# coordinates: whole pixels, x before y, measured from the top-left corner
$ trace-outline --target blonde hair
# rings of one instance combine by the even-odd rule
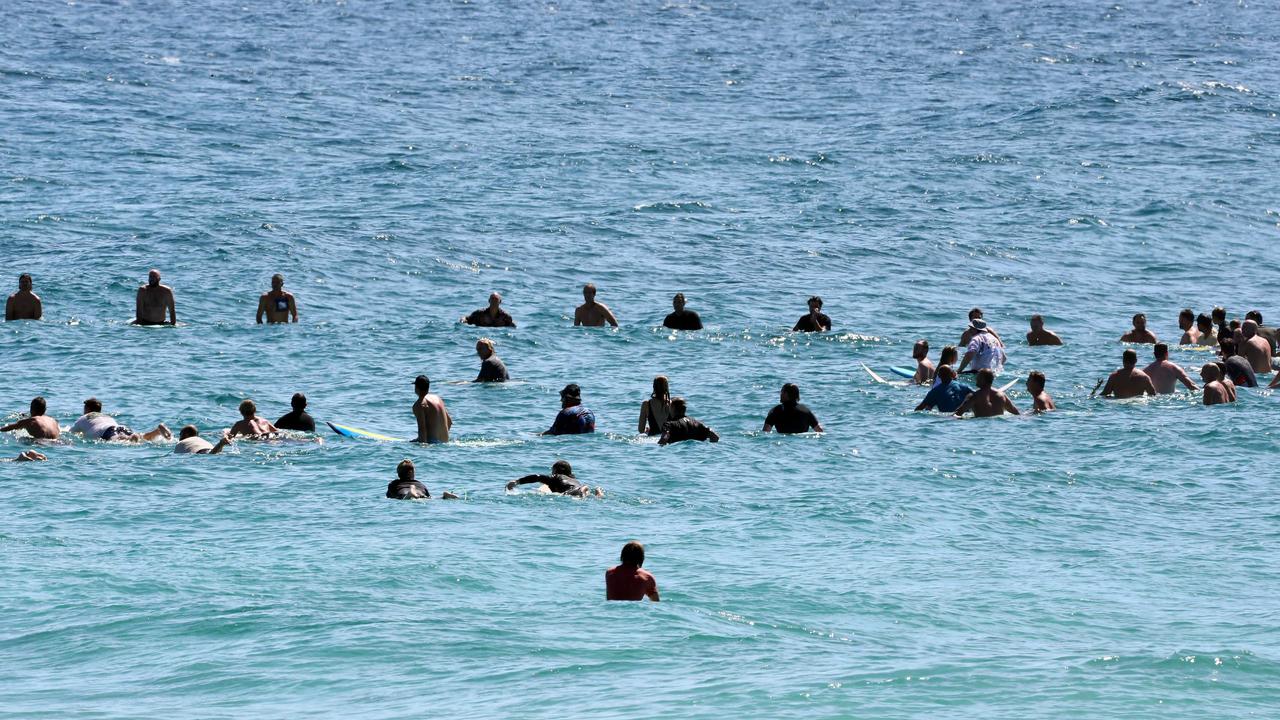
[[[491,352],[496,352],[495,344],[493,340],[484,336],[477,341],[477,345],[483,345],[487,347]]]

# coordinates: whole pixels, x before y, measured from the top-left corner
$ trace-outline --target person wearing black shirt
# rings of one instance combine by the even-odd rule
[[[664,318],[664,326],[670,329],[681,330],[699,330],[704,329],[699,316],[695,311],[685,310],[685,296],[681,293],[677,293],[672,300],[674,311]]]
[[[493,340],[486,338],[481,338],[476,345],[476,351],[482,362],[479,374],[475,382],[506,382],[509,378],[507,370],[501,359],[496,356]]]
[[[387,485],[386,498],[401,500],[432,499],[428,489],[422,482],[416,480],[416,471],[413,461],[406,458],[397,467],[397,478]],[[441,499],[458,499],[458,496],[450,492],[446,491],[442,494]]]
[[[461,319],[461,322],[479,327],[509,327],[514,328],[515,324],[511,316],[505,311],[500,308],[502,297],[499,293],[494,292],[490,295],[488,307],[476,310]]]
[[[695,419],[686,416],[686,401],[682,398],[678,397],[671,400],[672,414],[673,418],[664,425],[663,432],[659,440],[658,445],[667,445],[688,440],[718,442],[720,437],[707,426]]]
[[[831,330],[831,319],[825,314],[821,312],[823,301],[819,296],[812,296],[808,301],[809,313],[799,319],[793,328],[793,332],[823,332]]]
[[[292,411],[281,417],[275,424],[276,429],[315,433],[315,423],[313,419],[305,410],[307,403],[307,399],[303,393],[295,393],[291,400]]]
[[[780,393],[780,403],[770,411],[762,428],[765,433],[775,430],[781,434],[795,434],[804,433],[810,430],[821,433],[823,429],[816,417],[807,406],[799,403],[800,393],[797,385],[790,383],[783,386]]]
[[[514,490],[518,485],[527,484],[543,484],[552,494],[561,494],[574,497],[585,497],[592,494],[591,489],[588,485],[581,483],[574,475],[570,463],[564,460],[557,460],[552,466],[550,475],[535,474],[525,476],[507,483],[506,487],[508,491]],[[594,494],[598,497],[603,495],[601,488],[596,488]]]

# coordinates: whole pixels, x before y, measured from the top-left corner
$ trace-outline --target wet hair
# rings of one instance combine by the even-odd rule
[[[1214,321],[1220,323],[1225,322],[1226,316],[1226,309],[1221,306],[1217,306],[1212,309],[1211,314]]]
[[[981,308],[977,307],[973,307],[968,313],[968,319],[972,321],[972,320],[976,318],[981,318],[985,316]]]
[[[430,379],[425,375],[418,375],[414,382],[414,386],[416,390],[419,389],[424,393],[429,392],[430,386]]]
[[[1197,314],[1190,308],[1184,308],[1179,314],[1179,319],[1186,318],[1191,319],[1193,322]]]
[[[953,365],[959,358],[957,347],[951,345],[947,345],[942,349],[939,360],[940,364]]]
[[[1132,319],[1135,325],[1139,319],[1146,320],[1146,314],[1141,312],[1135,314]]]
[[[797,385],[793,383],[787,383],[782,386],[781,391],[784,398],[782,401],[784,405],[793,405],[799,403],[800,391]]]
[[[687,411],[687,405],[685,399],[682,397],[676,397],[671,400],[671,404],[673,413],[677,418],[684,417]]]
[[[84,409],[86,413],[102,412],[102,403],[96,397],[92,397],[84,401]]]
[[[642,567],[645,557],[645,550],[643,545],[637,541],[630,541],[624,545],[621,551],[620,559],[623,564],[638,567]]]
[[[305,409],[307,405],[307,398],[303,393],[299,392],[293,395],[291,399],[291,407],[295,410],[301,411]]]
[[[416,470],[414,463],[411,459],[404,459],[396,467],[397,478],[401,481],[411,481],[415,480]]]
[[[994,381],[995,375],[994,371],[989,368],[984,368],[976,372],[976,383],[979,388],[986,389],[992,387]]]
[[[1214,324],[1211,317],[1201,312],[1196,318],[1196,324],[1197,328],[1205,328],[1211,330]]]
[[[913,358],[915,355],[915,351],[918,349],[922,349],[925,357],[927,357],[929,349],[929,344],[927,339],[923,339],[916,342],[913,347]]]
[[[30,413],[32,417],[37,416],[44,415],[47,409],[47,404],[45,398],[41,396],[37,396],[30,402]]]
[[[1138,358],[1136,351],[1132,349],[1126,349],[1122,355],[1123,366],[1128,367],[1136,365]]]
[[[1028,376],[1028,381],[1037,381],[1042,388],[1046,382],[1046,377],[1042,371],[1031,371]]]
[[[567,461],[562,459],[558,459],[553,464],[551,469],[553,475],[561,475],[575,478],[571,464]]]
[[[1247,320],[1252,320],[1256,322],[1259,326],[1263,326],[1263,317],[1261,312],[1257,310],[1250,310],[1245,316]]]
[[[32,282],[32,276],[28,273],[22,273],[19,277],[19,282],[20,284],[25,281],[28,282]]]
[[[667,377],[663,375],[654,376],[653,383],[653,391],[651,397],[654,399],[658,399],[665,403],[670,403],[670,396],[669,381]]]
[[[194,437],[199,436],[199,431],[197,427],[193,425],[187,425],[182,427],[179,433],[179,439],[183,440]]]
[[[256,404],[250,399],[246,399],[240,403],[238,409],[241,415],[247,419],[255,416],[256,412]]]
[[[810,297],[807,302],[807,304],[816,304],[819,309],[823,307],[823,299],[819,296],[815,295]]]
[[[1164,360],[1168,357],[1169,351],[1168,345],[1165,343],[1156,343],[1153,348],[1153,353],[1154,357],[1160,360]]]
[[[477,340],[477,346],[481,345],[486,346],[489,350],[491,354],[496,352],[495,344],[493,340],[489,338],[485,337]]]

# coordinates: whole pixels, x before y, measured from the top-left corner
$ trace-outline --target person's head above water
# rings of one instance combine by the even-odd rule
[[[301,412],[307,407],[308,402],[306,396],[300,392],[296,392],[291,399],[291,406],[293,410]]]
[[[929,350],[929,342],[923,339],[916,342],[913,347],[912,356],[913,358],[918,360],[927,358]]]
[[[989,389],[992,387],[995,377],[994,371],[989,368],[984,368],[979,370],[976,374],[975,380],[977,385],[980,389]]]
[[[1122,355],[1122,364],[1124,368],[1132,368],[1136,366],[1138,358],[1136,351],[1132,349],[1126,349]]]
[[[567,408],[581,404],[581,388],[576,384],[572,383],[565,386],[560,392],[562,407]]]
[[[939,364],[951,365],[954,366],[959,359],[958,350],[955,346],[945,345],[940,354]]]
[[[670,397],[669,382],[668,378],[662,374],[654,377],[652,385],[652,398],[664,401],[669,401]]]
[[[403,459],[397,466],[396,471],[398,480],[405,482],[411,482],[415,480],[416,476],[416,469],[412,459]]]
[[[246,399],[240,403],[238,410],[244,419],[248,420],[253,419],[256,415],[256,404],[250,399]]]
[[[501,304],[503,299],[500,293],[495,291],[490,294],[489,299],[489,309],[494,312],[496,312]]]
[[[148,274],[148,284],[152,287],[156,287],[160,285],[161,279],[161,275],[159,269],[151,269]]]
[[[672,301],[673,307],[676,312],[682,312],[686,304],[686,300],[684,294],[681,292],[674,295]]]
[[[1133,328],[1136,330],[1145,330],[1147,320],[1144,313],[1138,313],[1133,316],[1132,321]]]
[[[1206,363],[1201,369],[1200,375],[1205,382],[1208,383],[1220,380],[1222,376],[1221,368],[1215,363]]]
[[[785,406],[791,406],[797,404],[800,398],[800,392],[798,386],[793,383],[788,383],[783,385],[780,391],[780,401]]]
[[[978,307],[973,307],[968,313],[968,319],[971,321],[978,318],[983,318],[984,314],[982,309]]]
[[[1196,321],[1196,327],[1202,334],[1206,334],[1212,331],[1214,324],[1211,317],[1202,313],[1197,316]]]
[[[1251,310],[1245,314],[1246,320],[1252,320],[1260,327],[1264,326],[1263,317],[1261,312],[1257,310]]]
[[[950,364],[942,364],[937,370],[936,375],[939,381],[939,384],[944,386],[955,380],[957,374]]]
[[[1046,378],[1043,372],[1037,371],[1032,371],[1028,376],[1026,383],[1028,390],[1035,394],[1039,394],[1045,388]]]
[[[1221,357],[1224,359],[1228,358],[1237,354],[1237,344],[1233,338],[1229,336],[1224,336],[1219,338],[1219,345]]]
[[[823,301],[821,297],[816,295],[810,297],[807,302],[807,304],[811,312],[815,312],[820,311],[823,306]]]
[[[83,404],[83,410],[84,414],[97,413],[102,413],[102,404],[96,397],[92,397],[85,400]]]
[[[1169,350],[1167,343],[1156,343],[1153,348],[1153,354],[1156,360],[1163,361],[1168,358]]]
[[[676,397],[671,400],[672,415],[671,420],[677,420],[686,417],[687,407],[685,399],[681,397]]]
[[[486,338],[480,338],[476,344],[476,352],[481,359],[487,359],[495,354],[495,346],[493,340]]]
[[[638,568],[643,566],[645,555],[645,549],[643,545],[637,541],[630,541],[624,545],[621,551],[620,558],[622,564]]]
[[[33,286],[32,275],[24,273],[19,276],[18,286],[21,291],[30,291]]]
[[[1225,324],[1226,320],[1226,314],[1227,312],[1223,306],[1215,306],[1212,311],[1212,318],[1215,324]]]
[[[1250,339],[1257,335],[1258,323],[1252,320],[1246,320],[1241,326],[1241,331],[1245,339]]]
[[[1030,317],[1029,323],[1032,330],[1037,331],[1043,330],[1044,324],[1044,320],[1042,316],[1038,314],[1035,314]]]
[[[199,435],[199,431],[197,427],[193,425],[187,425],[182,427],[179,433],[179,440],[186,440]]]
[[[30,417],[37,417],[45,414],[47,410],[47,404],[45,398],[41,396],[37,396],[30,401]]]
[[[552,475],[560,475],[570,477],[575,477],[571,464],[567,460],[559,459],[554,462],[551,468]]]
[[[425,375],[420,375],[415,378],[414,385],[415,390],[419,396],[424,396],[430,392],[430,379]]]
[[[1196,314],[1191,308],[1185,308],[1180,312],[1178,320],[1179,328],[1185,331],[1191,328],[1195,323]]]
[[[588,302],[593,302],[597,292],[596,286],[592,283],[588,283],[583,286],[582,292],[584,299]]]

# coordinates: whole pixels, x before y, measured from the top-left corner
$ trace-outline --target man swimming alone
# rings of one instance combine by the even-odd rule
[[[686,415],[687,409],[686,401],[681,396],[671,399],[672,418],[665,423],[662,434],[659,439],[658,444],[663,446],[684,441],[708,441],[715,443],[719,441],[719,437],[713,430],[697,420]]]
[[[164,423],[160,423],[152,430],[142,434],[138,434],[126,426],[120,424],[112,417],[101,412],[103,407],[99,400],[91,397],[83,402],[83,415],[73,424],[72,431],[92,440],[101,440],[111,442],[150,442],[160,439],[172,439],[172,433]]]
[[[664,327],[677,330],[702,330],[703,326],[698,313],[685,309],[686,301],[683,293],[676,293],[672,298],[673,312],[667,315],[664,320]]]
[[[31,400],[29,407],[30,413],[27,417],[0,428],[0,432],[10,432],[23,429],[31,438],[39,440],[57,440],[60,436],[61,430],[57,421],[45,414],[47,410],[47,404],[44,397],[39,396]]]
[[[212,444],[200,437],[198,428],[193,425],[186,425],[179,431],[179,440],[174,449],[174,454],[186,454],[209,455],[219,454],[234,441],[225,431],[216,445]]]
[[[433,444],[449,442],[452,419],[442,399],[437,395],[430,393],[430,380],[424,375],[418,375],[414,382],[415,392],[418,398],[413,407],[413,413],[417,423],[418,434],[414,442]]]
[[[620,564],[606,571],[605,581],[607,601],[641,601],[646,597],[655,602],[659,602],[659,594],[654,575],[642,569],[645,558],[645,550],[643,545],[636,541],[632,541],[623,546],[620,556]]]
[[[151,269],[148,275],[148,283],[138,288],[136,299],[136,312],[135,319],[133,324],[149,326],[160,325],[176,325],[176,308],[174,294],[172,288],[161,284],[161,275],[159,270]],[[166,312],[169,318],[168,322],[165,321]]]
[[[1166,343],[1156,343],[1153,349],[1154,361],[1142,370],[1150,379],[1155,389],[1158,394],[1171,394],[1175,392],[1177,383],[1180,382],[1190,390],[1196,392],[1199,388],[1182,368],[1168,359],[1169,349]]]
[[[1158,342],[1156,335],[1147,329],[1147,319],[1144,313],[1136,313],[1132,319],[1132,329],[1120,337],[1121,342],[1140,344],[1153,344]]]
[[[1157,391],[1150,377],[1144,372],[1136,368],[1138,358],[1136,351],[1127,348],[1122,354],[1122,368],[1115,371],[1109,376],[1100,396],[1118,399],[1124,399],[1146,395],[1156,395]]]
[[[256,324],[262,324],[265,316],[266,322],[272,324],[294,322],[298,322],[298,313],[294,296],[283,289],[284,283],[284,275],[276,273],[271,280],[271,291],[261,294],[256,315]]]
[[[503,297],[496,291],[489,296],[489,305],[485,308],[478,309],[460,319],[460,322],[479,327],[516,327],[512,317],[500,307]]]
[[[488,338],[480,338],[476,344],[476,351],[481,360],[481,367],[475,382],[506,382],[509,378],[508,372],[504,363],[496,354],[494,342]]]
[[[807,302],[809,312],[798,320],[792,328],[792,332],[826,332],[831,330],[832,324],[831,319],[825,314],[821,312],[823,301],[821,297],[815,295],[809,298]]]
[[[1016,415],[1021,414],[1004,392],[992,387],[995,379],[995,372],[987,367],[978,371],[975,378],[977,389],[973,394],[969,395],[961,406],[954,412],[955,416],[960,417],[968,412],[972,411],[975,417],[979,418],[1001,416],[1006,412]]]
[[[1056,405],[1051,396],[1045,391],[1046,379],[1044,372],[1034,371],[1027,376],[1026,385],[1027,390],[1033,397],[1033,412],[1042,413],[1056,410]]]
[[[950,365],[943,365],[938,368],[936,376],[937,382],[914,409],[915,412],[932,410],[936,407],[939,412],[946,413],[954,413],[975,390],[971,387],[956,380],[956,373]]]
[[[1030,317],[1029,325],[1031,330],[1026,334],[1026,341],[1029,346],[1059,346],[1063,344],[1061,338],[1054,332],[1045,329],[1043,316],[1035,314]]]
[[[38,320],[42,318],[42,304],[39,296],[32,292],[33,282],[31,275],[24,273],[19,276],[18,291],[7,298],[5,316],[6,321],[27,320]]]
[[[582,289],[584,303],[575,309],[574,326],[602,327],[607,323],[613,327],[618,327],[618,323],[613,314],[607,306],[595,300],[597,289],[594,284],[588,283]]]
[[[550,493],[576,497],[585,497],[592,494],[591,488],[579,481],[575,476],[571,464],[564,460],[557,460],[552,466],[550,475],[535,474],[525,476],[507,483],[506,487],[508,491],[514,490],[518,485],[540,483],[546,487]],[[603,495],[602,489],[597,487],[593,493],[598,497]]]
[[[416,480],[416,469],[412,460],[406,459],[399,463],[396,469],[397,478],[389,483],[386,490],[386,497],[391,499],[404,500],[421,500],[432,499],[429,490],[422,482]],[[457,495],[451,492],[444,491],[440,499],[460,499]]]
[[[814,414],[806,405],[799,403],[800,393],[798,386],[792,383],[783,384],[780,393],[780,403],[770,410],[763,425],[763,432],[767,433],[776,430],[780,434],[796,434],[805,433],[811,430],[820,433],[825,432]]]
[[[595,417],[593,412],[581,404],[581,388],[576,384],[568,384],[560,392],[562,407],[550,428],[541,435],[558,435],[595,433]]]

